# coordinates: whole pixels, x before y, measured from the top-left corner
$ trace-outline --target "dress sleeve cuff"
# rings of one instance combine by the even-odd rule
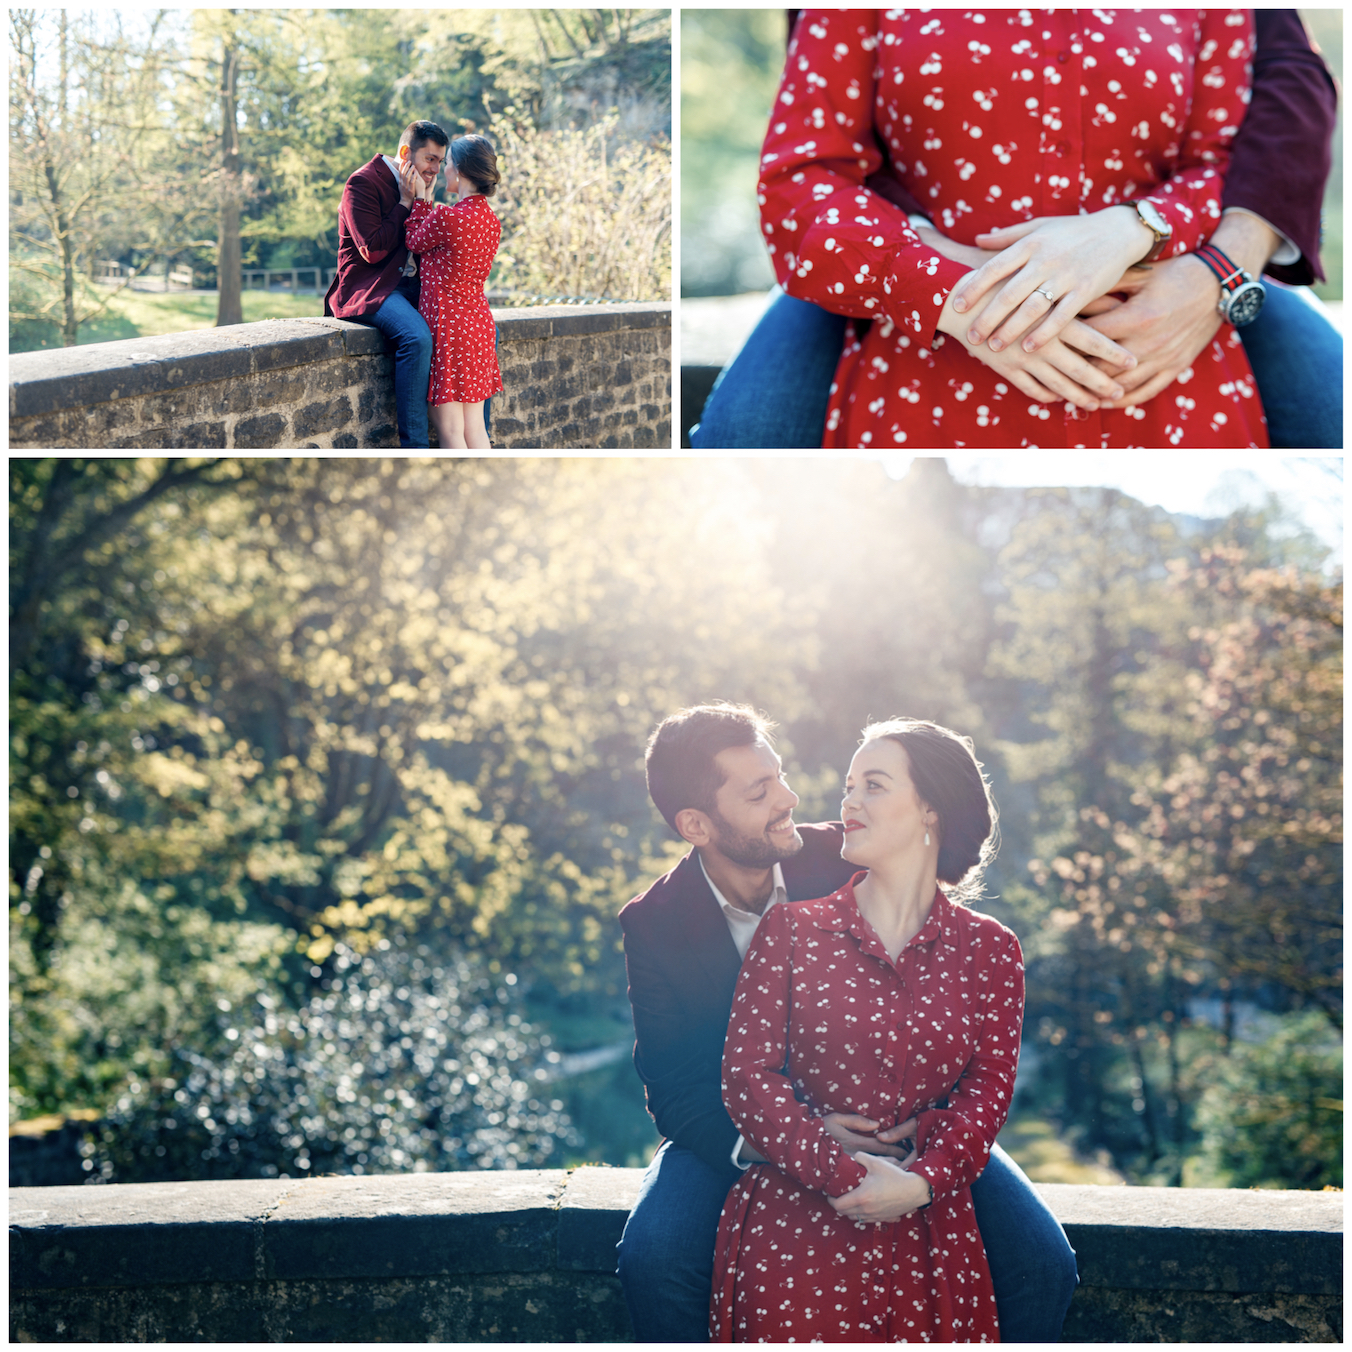
[[[938,320],[950,292],[972,269],[961,263],[947,258],[930,249],[907,246],[897,251],[883,280],[884,310],[888,317],[904,334],[917,340],[925,347],[932,346],[938,334]]]
[[[835,1169],[829,1182],[824,1190],[826,1195],[833,1198],[841,1197],[857,1188],[867,1178],[867,1170],[842,1149]]]

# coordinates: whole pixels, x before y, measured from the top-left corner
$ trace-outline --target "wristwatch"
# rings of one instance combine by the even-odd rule
[[[1246,271],[1239,267],[1216,246],[1208,243],[1200,247],[1195,255],[1209,267],[1220,283],[1221,295],[1218,308],[1226,321],[1237,327],[1247,325],[1259,315],[1265,300],[1265,287]]]
[[[1155,238],[1151,249],[1138,263],[1146,263],[1155,259],[1172,238],[1172,227],[1152,203],[1144,199],[1126,204],[1134,209],[1142,223],[1151,231]]]

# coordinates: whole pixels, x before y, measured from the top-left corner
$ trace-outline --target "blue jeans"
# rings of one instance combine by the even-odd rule
[[[395,369],[395,392],[398,432],[401,447],[427,449],[429,445],[427,399],[433,344],[432,335],[411,297],[416,295],[415,284],[405,281],[388,296],[376,312],[361,321],[377,328],[394,347]]]
[[[696,449],[761,449],[821,448],[830,386],[844,342],[845,318],[781,293],[776,296],[736,358],[721,372],[690,439]],[[1342,448],[1342,338],[1309,292],[1268,283],[1266,302],[1257,320],[1239,330],[1258,385],[1273,448]]]
[[[728,1190],[738,1179],[736,1169],[715,1170],[692,1152],[667,1141],[645,1172],[639,1196],[620,1240],[618,1270],[637,1342],[706,1342],[718,1218]],[[1058,1222],[1014,1162],[997,1145],[982,1176],[972,1188],[973,1201],[994,1284],[1002,1342],[1057,1342],[1078,1279],[1074,1255]]]
[[[1308,288],[1289,288],[1268,282],[1265,304],[1257,319],[1238,330],[1257,382],[1273,449],[1343,448],[1343,338]]]

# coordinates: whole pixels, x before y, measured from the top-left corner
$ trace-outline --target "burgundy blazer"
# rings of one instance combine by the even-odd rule
[[[716,1169],[731,1169],[730,1154],[739,1134],[723,1104],[721,1084],[722,1055],[741,961],[724,916],[708,884],[694,850],[673,870],[624,907],[620,914],[636,1039],[633,1061],[646,1090],[648,1108],[661,1135],[690,1150]],[[790,901],[829,896],[858,871],[839,856],[844,831],[840,822],[799,827],[804,847],[781,865]]]
[[[1322,58],[1313,50],[1297,10],[1256,10],[1255,15],[1256,44],[1251,102],[1236,137],[1222,197],[1222,207],[1243,207],[1254,212],[1292,240],[1302,253],[1293,265],[1268,265],[1264,272],[1283,282],[1306,285],[1325,278],[1319,256],[1322,197],[1331,166],[1331,145],[1336,117],[1337,96],[1335,83]],[[886,166],[868,180],[867,186],[906,212],[930,215],[893,176],[886,147],[879,142]],[[788,10],[790,36],[800,10]]]
[[[339,243],[336,275],[325,296],[324,315],[356,320],[375,312],[399,284],[408,253],[405,243],[405,226],[411,209],[400,204],[400,189],[382,155],[378,155],[351,175],[344,189],[339,210]]]

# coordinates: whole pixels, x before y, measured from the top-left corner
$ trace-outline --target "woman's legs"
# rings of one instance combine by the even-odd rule
[[[743,348],[719,376],[703,410],[700,423],[690,430],[691,445],[699,450],[821,448],[830,386],[842,351],[846,318],[828,313],[817,306],[779,293],[772,301]]]
[[[1268,282],[1265,303],[1257,319],[1238,330],[1255,377],[1266,416],[1271,447],[1296,449],[1343,448],[1342,372],[1343,366],[1342,337],[1307,288],[1288,288]]]
[[[429,405],[429,415],[436,430],[440,449],[467,449],[465,428],[464,411],[465,406],[459,403],[446,403],[438,405]]]
[[[484,401],[468,403],[458,406],[463,410],[463,420],[465,443],[468,449],[486,450],[491,448],[485,424]]]
[[[463,403],[453,402],[440,405],[429,405],[430,415],[437,430],[440,449],[491,449],[484,423],[484,401],[474,403]]]

